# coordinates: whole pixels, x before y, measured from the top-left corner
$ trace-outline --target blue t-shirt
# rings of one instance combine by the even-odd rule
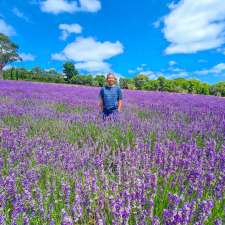
[[[118,100],[122,99],[122,94],[121,90],[119,86],[114,85],[112,86],[105,86],[101,88],[99,95],[99,97],[101,97],[103,101],[103,110],[113,110],[118,108]]]

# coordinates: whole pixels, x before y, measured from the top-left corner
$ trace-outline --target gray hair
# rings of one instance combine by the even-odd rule
[[[108,77],[112,75],[114,78],[115,80],[116,78],[116,77],[114,73],[111,72],[107,74],[106,79],[110,78]]]

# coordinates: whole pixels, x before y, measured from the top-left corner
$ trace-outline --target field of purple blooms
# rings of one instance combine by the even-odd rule
[[[210,96],[143,91],[123,90],[124,104],[123,112],[104,121],[99,115],[97,106],[99,87],[89,87],[58,84],[50,84],[15,81],[0,81],[0,224],[37,225],[69,224],[100,225],[116,224],[121,225],[163,224],[168,225],[185,224],[202,225],[221,225],[225,223],[225,98]]]

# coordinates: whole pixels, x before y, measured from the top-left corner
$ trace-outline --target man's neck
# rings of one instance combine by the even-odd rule
[[[116,84],[111,85],[107,84],[108,87],[114,87],[115,85]]]

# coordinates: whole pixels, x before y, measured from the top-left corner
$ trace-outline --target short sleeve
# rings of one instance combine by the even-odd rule
[[[103,88],[101,88],[99,94],[99,98],[103,99]]]
[[[118,87],[118,100],[122,100],[123,96],[122,97],[122,92],[120,87]]]

